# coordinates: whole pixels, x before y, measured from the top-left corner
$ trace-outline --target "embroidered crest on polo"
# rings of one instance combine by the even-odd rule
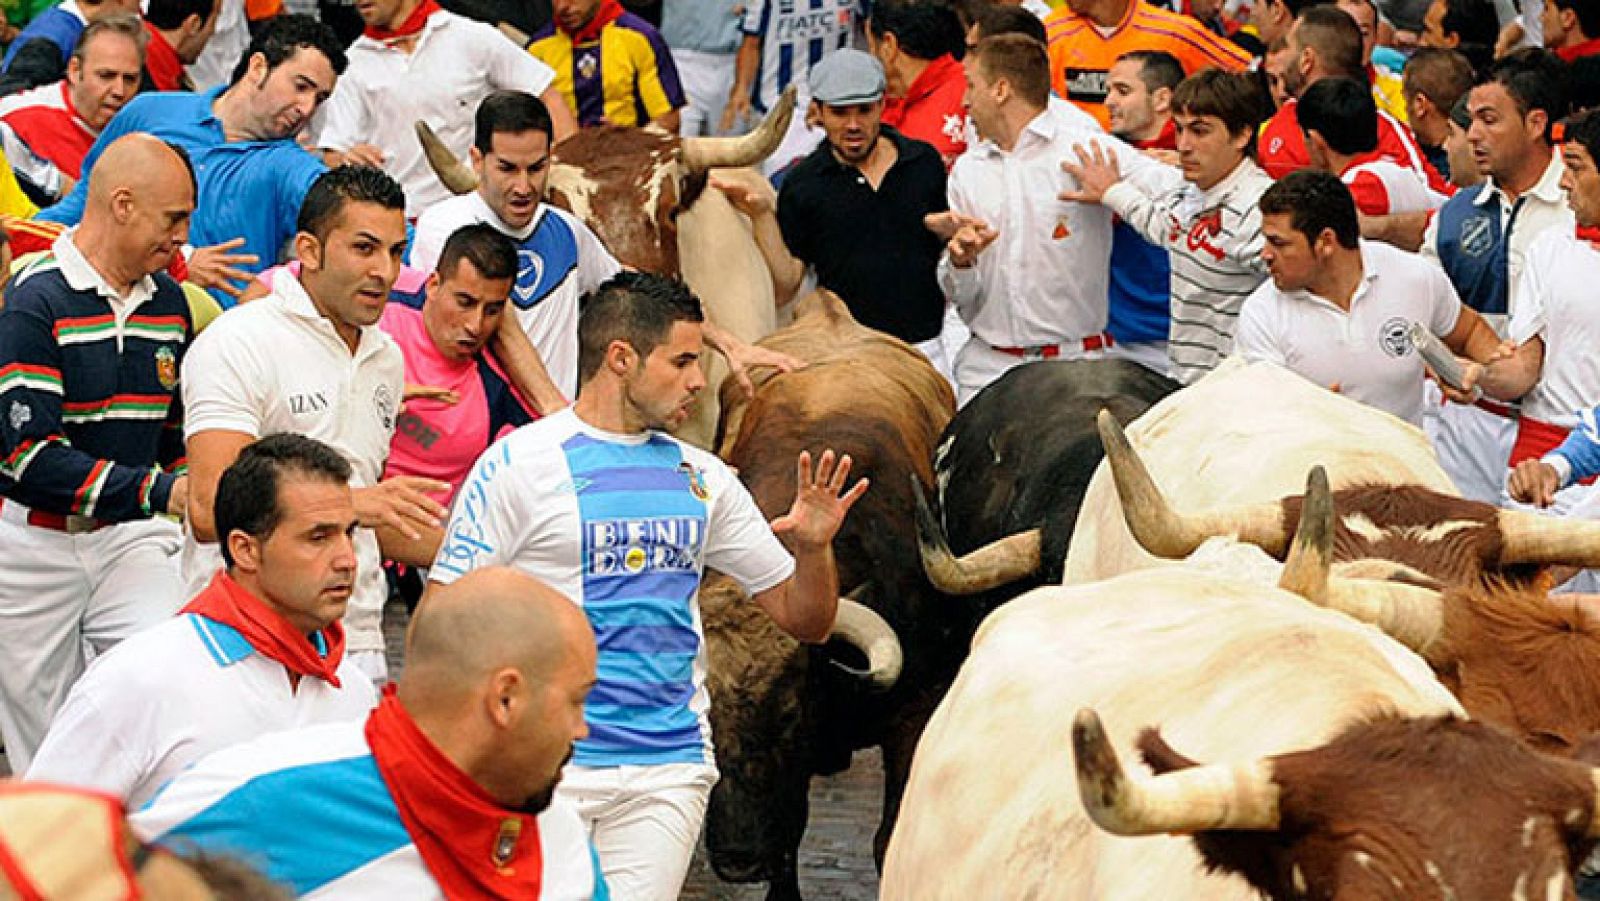
[[[164,346],[157,349],[154,356],[157,378],[162,387],[170,391],[178,384],[178,368],[174,351],[169,347]]]
[[[19,431],[33,418],[29,406],[18,400],[12,400],[9,412],[9,421],[13,431]]]
[[[520,819],[512,817],[502,820],[493,851],[492,858],[495,865],[501,868],[505,868],[514,855],[517,844],[522,828],[522,823]]]
[[[1492,248],[1493,242],[1490,217],[1486,215],[1477,215],[1464,221],[1461,228],[1460,246],[1467,255],[1475,257],[1481,256]]]
[[[1385,321],[1380,328],[1379,341],[1384,352],[1394,357],[1402,357],[1411,353],[1412,347],[1409,337],[1410,324],[1405,317],[1394,317]]]
[[[381,421],[386,429],[393,429],[396,410],[395,399],[391,390],[387,384],[380,384],[375,387],[373,397],[375,406]]]

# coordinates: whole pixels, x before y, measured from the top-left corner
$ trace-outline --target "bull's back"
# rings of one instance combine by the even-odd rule
[[[1237,761],[1320,744],[1353,719],[1383,709],[1415,714],[1460,711],[1419,658],[1371,628],[1309,606],[1298,597],[1242,579],[1213,575],[1194,568],[1144,571],[1095,585],[1037,588],[986,620],[967,663],[923,734],[883,872],[884,899],[1056,898],[1069,899],[1253,899],[1242,880],[1206,875],[1189,839],[1172,837],[1118,838],[1100,831],[1082,812],[1071,757],[1072,715],[1083,706],[1097,709],[1126,765],[1147,773],[1131,746],[1141,730],[1158,725],[1174,749],[1207,763]]]
[[[1178,511],[1186,512],[1272,501],[1303,492],[1307,474],[1314,465],[1325,466],[1334,489],[1356,484],[1417,484],[1450,494],[1457,493],[1422,431],[1397,418],[1344,397],[1268,363],[1245,364],[1235,357],[1193,385],[1162,400],[1127,428],[1127,434],[1160,488]],[[1063,571],[1066,585],[1091,582],[1134,570],[1168,565],[1140,549],[1127,528],[1108,466],[1103,461],[1090,481]]]

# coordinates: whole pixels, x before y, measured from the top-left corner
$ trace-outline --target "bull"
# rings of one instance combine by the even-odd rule
[[[838,297],[821,292],[801,302],[795,322],[761,341],[763,346],[806,360],[806,369],[764,378],[748,402],[726,384],[720,453],[735,469],[769,518],[789,508],[795,488],[793,461],[800,450],[845,452],[873,485],[856,505],[833,543],[841,588],[888,623],[886,629],[857,644],[880,649],[868,658],[904,660],[897,679],[873,665],[871,677],[842,671],[837,655],[826,649],[805,649],[785,637],[725,578],[708,577],[700,596],[707,642],[711,717],[721,778],[710,797],[706,838],[711,864],[722,878],[737,882],[768,881],[768,898],[798,898],[797,852],[807,821],[807,789],[811,775],[844,770],[856,748],[882,747],[885,772],[883,812],[876,843],[880,861],[920,729],[958,669],[970,630],[969,615],[935,595],[916,564],[911,482],[930,484],[934,444],[954,411],[954,398],[948,383],[908,344],[857,324]]]
[[[1551,599],[1549,566],[1600,566],[1600,524],[1558,520],[1494,507],[1406,480],[1402,444],[1381,445],[1335,436],[1302,453],[1321,453],[1355,479],[1332,493],[1337,516],[1331,542],[1336,577],[1306,595],[1380,627],[1425,657],[1472,716],[1502,726],[1542,749],[1570,754],[1600,728],[1600,623],[1579,603]],[[1186,557],[1211,536],[1235,536],[1281,559],[1290,546],[1304,500],[1298,495],[1182,514],[1162,494],[1152,473],[1155,462],[1188,461],[1188,467],[1166,471],[1166,482],[1198,494],[1236,491],[1205,482],[1204,461],[1227,457],[1221,446],[1238,435],[1202,440],[1188,400],[1204,405],[1214,398],[1174,396],[1131,427],[1145,448],[1138,454],[1112,415],[1101,415],[1100,424],[1107,451],[1104,471],[1094,478],[1068,562],[1087,545],[1107,554],[1105,521],[1086,522],[1095,513],[1147,552],[1172,560]],[[1389,424],[1426,446],[1420,432],[1388,416],[1334,395],[1275,368],[1250,367],[1207,378],[1236,382],[1248,392],[1281,378],[1291,392],[1306,389],[1308,397],[1282,399],[1277,408],[1290,431],[1301,414],[1310,419],[1331,413],[1326,429],[1349,423],[1357,435]],[[1251,458],[1259,481],[1269,483],[1277,451],[1264,436]],[[1411,471],[1426,473],[1434,458],[1427,451],[1416,456]],[[1373,482],[1378,473],[1389,473],[1389,481]]]
[[[918,502],[919,547],[930,582],[947,594],[972,596],[969,604],[978,614],[1036,584],[1060,582],[1063,561],[1085,491],[1103,452],[1094,424],[1097,411],[1107,409],[1121,422],[1131,421],[1178,387],[1176,383],[1143,367],[1123,360],[1037,362],[1013,369],[960,410],[943,435],[934,464],[936,491],[933,505]]]
[[[1279,587],[1234,573],[1274,565],[1251,546],[1215,540],[1183,564],[1131,572],[1100,583],[1040,588],[1008,605],[983,624],[968,662],[924,733],[884,871],[884,899],[1000,897],[1152,899],[1341,898],[1573,898],[1570,871],[1600,830],[1596,798],[1600,776],[1583,764],[1539,752],[1499,729],[1463,718],[1463,708],[1420,658],[1385,635],[1291,593],[1326,594],[1336,529],[1325,475],[1314,476]],[[1137,748],[1153,774],[1128,774],[1121,763]],[[1077,778],[1067,775],[1062,752],[1071,744]]]
[[[658,129],[603,126],[583,129],[554,147],[547,189],[548,201],[583,219],[621,263],[633,269],[682,278],[704,303],[709,320],[741,342],[753,342],[775,329],[777,313],[772,275],[756,243],[749,219],[734,209],[721,191],[705,189],[713,169],[738,169],[758,164],[778,147],[791,119],[795,93],[790,89],[756,129],[745,136],[681,138]],[[415,125],[428,159],[443,184],[458,195],[476,189],[476,175],[438,139],[424,121]],[[709,448],[718,416],[716,391],[708,391],[678,436]],[[708,385],[716,386],[729,371],[721,357],[708,359]]]

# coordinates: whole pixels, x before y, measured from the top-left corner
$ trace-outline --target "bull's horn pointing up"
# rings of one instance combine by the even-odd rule
[[[1259,761],[1231,766],[1215,765],[1193,767],[1143,779],[1131,779],[1126,775],[1095,711],[1085,708],[1077,712],[1073,726],[1073,745],[1079,792],[1086,812],[1103,829],[1118,835],[1141,835],[1191,832],[1215,829],[1274,830],[1279,826],[1279,788],[1272,778],[1271,762]]]
[[[1234,535],[1241,541],[1259,546],[1274,557],[1283,557],[1287,544],[1280,503],[1259,504],[1192,515],[1181,514],[1172,509],[1130,444],[1121,426],[1108,410],[1102,409],[1097,418],[1097,424],[1128,528],[1140,545],[1152,555],[1172,559],[1184,559],[1210,537]]]
[[[445,187],[457,195],[467,194],[475,190],[478,185],[477,177],[470,167],[461,161],[449,150],[425,121],[417,120],[414,127],[428,163]]]
[[[508,22],[500,21],[496,25],[497,30],[521,48],[527,48],[532,42],[531,36],[514,25]]]
[[[1011,535],[957,558],[950,549],[942,529],[930,509],[920,479],[913,473],[910,477],[915,498],[918,539],[923,568],[931,584],[941,592],[954,595],[971,595],[1008,584],[1036,572],[1041,559],[1041,530],[1036,528]]]
[[[1497,522],[1502,536],[1501,565],[1530,564],[1546,566],[1565,565],[1583,568],[1600,567],[1600,522],[1554,518],[1518,510],[1500,510],[1497,514]]]
[[[1299,595],[1319,605],[1324,605],[1331,562],[1334,530],[1334,511],[1326,470],[1320,465],[1312,468],[1309,474],[1299,522],[1292,545],[1280,576],[1279,587]]]
[[[903,667],[903,652],[895,631],[879,614],[863,604],[848,598],[839,598],[835,622],[829,636],[845,642],[861,650],[867,659],[867,670],[859,671],[844,667],[848,671],[867,680],[873,689],[883,691],[893,687]]]
[[[777,149],[788,129],[794,112],[796,90],[794,85],[790,85],[760,124],[748,134],[738,137],[691,137],[682,141],[682,158],[684,166],[691,171],[700,171],[712,168],[735,168],[755,165],[769,156]]]

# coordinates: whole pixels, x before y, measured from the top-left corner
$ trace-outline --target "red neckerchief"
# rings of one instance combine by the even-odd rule
[[[423,0],[402,23],[392,31],[369,25],[364,28],[363,36],[380,41],[391,41],[396,39],[415,35],[421,32],[430,16],[442,9],[435,0]]]
[[[232,628],[239,632],[257,652],[281,664],[294,674],[321,679],[335,688],[341,687],[336,672],[345,651],[345,633],[337,620],[320,631],[328,650],[326,656],[319,654],[310,640],[280,615],[230,577],[225,571],[219,571],[207,587],[183,608],[182,613],[195,614]]]
[[[403,824],[444,897],[451,899],[523,899],[540,897],[542,875],[542,855],[536,817],[500,806],[426,737],[398,700],[393,684],[385,687],[380,703],[367,720],[364,732],[380,774],[394,800]]]
[[[1573,46],[1561,48],[1555,51],[1556,55],[1564,61],[1570,63],[1580,58],[1600,53],[1600,38],[1595,38]]]
[[[1586,242],[1595,250],[1600,251],[1600,226],[1580,226],[1576,226],[1576,236],[1578,240]]]
[[[181,80],[184,73],[183,65],[175,50],[165,38],[147,19],[144,24],[149,39],[146,48],[145,68],[157,90],[164,91],[175,91],[181,89]]]
[[[602,30],[609,24],[622,16],[625,11],[619,0],[602,0],[601,4],[591,20],[576,32],[568,32],[557,19],[557,28],[568,35],[574,46],[586,45],[598,41]]]
[[[1175,123],[1170,117],[1164,124],[1159,134],[1153,139],[1134,142],[1135,147],[1142,150],[1155,149],[1176,150],[1176,142]]]

